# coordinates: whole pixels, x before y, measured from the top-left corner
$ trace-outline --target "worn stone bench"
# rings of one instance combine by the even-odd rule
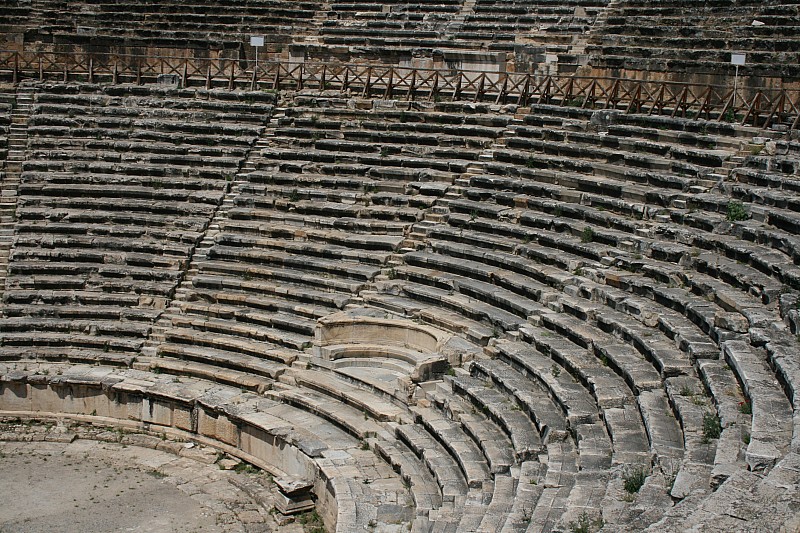
[[[229,292],[236,295],[240,298],[257,298],[261,297],[285,299],[291,301],[301,302],[310,308],[316,305],[325,305],[336,308],[344,306],[350,298],[346,295],[313,289],[309,287],[289,286],[282,283],[271,283],[267,281],[239,279],[235,279],[224,276],[203,274],[192,277],[192,286],[197,289],[209,291],[213,290],[220,294],[224,292]],[[230,268],[231,264],[225,267]],[[229,301],[233,301],[232,297]]]
[[[767,365],[766,359],[747,343],[742,341],[732,340],[722,344],[725,359],[734,371],[746,396],[750,402],[753,415],[750,442],[747,447],[746,458],[749,467],[753,470],[768,469],[787,453],[791,442],[793,425],[792,418],[792,406],[777,381],[774,374]]]
[[[519,405],[510,403],[507,396],[486,386],[488,384],[477,379],[463,376],[456,376],[448,379],[452,386],[452,393],[464,395],[485,414],[491,418],[502,430],[513,446],[516,460],[523,461],[534,457],[542,450],[542,440],[538,430],[526,413],[522,411]]]

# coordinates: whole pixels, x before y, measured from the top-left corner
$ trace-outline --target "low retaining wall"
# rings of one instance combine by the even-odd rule
[[[66,365],[34,365],[19,369],[19,365],[0,365],[0,415],[46,418],[59,417],[163,433],[211,446],[258,466],[278,478],[294,478],[314,483],[318,511],[329,530],[336,531],[339,513],[335,491],[335,483],[322,472],[314,460],[327,446],[284,420],[265,411],[277,404],[273,401],[229,387],[208,382],[106,367],[82,367]]]

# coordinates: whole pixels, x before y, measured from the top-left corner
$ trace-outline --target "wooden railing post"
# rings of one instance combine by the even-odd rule
[[[453,100],[456,100],[460,98],[462,85],[462,80],[463,72],[459,71],[457,75],[456,86],[453,93]]]
[[[484,87],[485,87],[486,73],[482,73],[480,78],[480,82],[479,86],[476,90],[474,101],[480,101],[483,97],[485,92]]]
[[[506,104],[506,97],[508,82],[508,73],[502,73],[503,79],[503,83],[495,103],[499,103]]]
[[[530,91],[531,75],[530,73],[526,75],[524,86],[518,101],[518,104],[523,107],[527,106],[530,96]]]
[[[372,67],[370,66],[371,67],[367,67],[367,76],[366,81],[362,94],[363,97],[368,97],[371,86],[371,81]]]
[[[304,80],[303,78],[305,74],[304,64],[301,63],[299,67],[299,75],[297,81],[297,90],[302,90],[304,87]]]
[[[394,67],[390,67],[388,80],[387,87],[385,93],[385,99],[391,99],[393,95],[394,83]]]
[[[411,75],[411,80],[407,96],[407,100],[413,101],[415,96],[416,86],[416,82],[417,68],[413,68]]]
[[[276,64],[275,67],[275,74],[273,78],[273,82],[272,89],[277,91],[279,89],[280,83],[280,64]]]

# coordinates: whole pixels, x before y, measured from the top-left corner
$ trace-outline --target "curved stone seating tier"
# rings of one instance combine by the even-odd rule
[[[522,411],[520,406],[506,397],[502,393],[496,392],[484,382],[467,376],[457,376],[448,380],[451,384],[453,393],[464,395],[497,425],[513,447],[516,460],[523,461],[537,456],[542,450],[542,439],[537,428],[527,414]],[[547,436],[551,435],[548,430]]]
[[[746,342],[734,340],[723,343],[723,350],[726,362],[732,367],[748,398],[753,413],[750,442],[747,446],[746,461],[752,470],[767,469],[787,453],[791,442],[793,430],[793,413],[792,406],[767,363],[766,358],[760,354]]]
[[[706,498],[698,498],[686,506],[674,506],[675,513],[668,512],[666,517],[650,526],[646,531],[687,530],[700,524],[713,522],[723,528],[735,528],[741,525],[741,519],[718,513],[719,508],[736,509],[746,512],[763,527],[768,529],[784,527],[787,523],[788,513],[786,507],[792,496],[792,491],[786,489],[797,483],[797,471],[798,457],[796,453],[789,453],[765,476],[758,473],[741,470],[724,482],[721,487]],[[794,524],[795,518],[788,518],[790,524]]]
[[[792,406],[793,412],[792,452],[797,450],[800,436],[800,419],[798,419],[796,405],[800,398],[797,394],[800,377],[800,369],[792,354],[794,350],[794,340],[790,333],[786,331],[779,335],[773,335],[765,346],[770,367],[775,369],[776,376]]]
[[[248,111],[244,94],[225,101],[213,94],[143,88],[119,89],[84,86],[74,94],[46,91],[32,123],[0,321],[0,359],[34,365],[36,359],[124,365],[140,379],[181,388],[187,380],[236,398],[259,395],[266,411],[330,450],[311,453],[321,512],[335,508],[340,531],[397,523],[386,531],[564,531],[588,517],[631,530],[701,521],[722,490],[743,483],[756,490],[797,448],[800,420],[795,414],[797,366],[795,270],[793,148],[788,142],[770,171],[772,152],[741,157],[754,131],[685,120],[610,113],[609,122],[592,110],[570,107],[376,101],[289,93],[271,116],[274,94],[257,101],[253,119],[233,124]],[[648,479],[635,496],[623,491],[628,468],[644,467]],[[752,219],[727,221],[729,200],[743,200]],[[744,165],[738,184],[726,178],[736,165]],[[125,127],[148,136],[125,140]]]
[[[717,443],[713,467],[711,474],[711,484],[714,488],[729,477],[746,468],[741,450],[750,434],[748,416],[742,407],[746,405],[746,400],[736,380],[736,376],[728,365],[719,360],[710,360],[706,359],[698,361],[699,372],[705,388],[709,392],[716,406],[721,428],[721,433]],[[696,388],[682,391],[691,393],[692,402],[697,393]]]
[[[4,365],[0,382],[0,409],[6,415],[75,417],[79,420],[141,429],[193,439],[245,459],[268,471],[277,478],[311,484],[318,499],[318,511],[328,526],[339,530],[356,531],[374,524],[394,524],[403,529],[414,517],[400,508],[418,487],[406,489],[398,475],[377,455],[363,448],[360,440],[307,409],[298,408],[234,388],[190,378],[175,381],[173,377],[133,370],[122,371],[100,366],[39,365],[31,363],[27,371],[16,365]]]
[[[269,44],[289,42],[293,34],[310,27],[315,16],[322,8],[321,3],[301,1],[288,3],[271,0],[248,0],[229,3],[171,2],[167,5],[162,2],[150,2],[128,6],[115,2],[90,0],[68,5],[50,0],[37,9],[36,19],[42,22],[35,28],[45,34],[75,38],[83,30],[101,38],[118,40],[120,46],[142,46],[179,48],[191,45],[208,49],[210,41],[230,46],[241,42],[255,31],[272,35]]]
[[[306,366],[311,369],[334,374],[340,379],[385,398],[400,405],[406,405],[409,401],[410,394],[414,392],[409,375],[414,373],[414,367],[395,358],[377,357],[365,358],[345,358],[332,361],[315,358],[311,358],[306,361]]]
[[[695,178],[700,178],[707,168],[718,168],[731,154],[726,150],[700,148],[696,145],[692,147],[616,136],[615,131],[611,129],[597,133],[593,132],[554,130],[538,128],[517,127],[508,132],[512,135],[506,139],[506,144],[510,149],[543,154],[537,159],[542,160],[547,156],[594,160],[598,162],[642,169],[664,171]],[[536,164],[538,160],[531,155],[526,162],[530,167]]]
[[[472,413],[472,408],[452,395],[452,391],[445,387],[441,401],[445,413],[453,419],[459,421],[463,429],[479,447],[487,462],[490,471],[494,476],[496,482],[506,477],[497,474],[507,474],[515,463],[512,451],[512,444],[505,436],[502,430],[495,424],[478,415]],[[435,397],[436,404],[440,404],[440,397]]]
[[[36,88],[36,101],[27,127],[28,149],[18,190],[16,234],[4,301],[11,306],[5,315],[9,333],[23,335],[13,320],[24,322],[27,316],[45,311],[47,319],[29,319],[30,346],[63,344],[65,357],[75,361],[74,353],[80,346],[98,352],[140,351],[142,343],[117,346],[118,338],[131,337],[146,339],[157,316],[174,293],[188,266],[189,258],[223,199],[231,180],[261,129],[259,117],[240,125],[240,115],[248,110],[244,96],[212,91],[179,90],[150,87],[40,84]],[[27,305],[42,295],[44,290],[53,301],[61,291],[68,300],[73,294],[96,293],[92,298],[79,297],[87,315]],[[108,331],[102,322],[87,325],[86,321],[101,317],[111,309],[120,319],[119,325]],[[254,109],[269,114],[274,97],[253,93]],[[25,347],[22,337],[12,340],[15,345]],[[137,315],[143,323],[127,319]],[[150,151],[145,147],[157,141]]]
[[[355,254],[359,249],[364,251],[360,253],[391,252],[397,250],[404,239],[398,235],[384,235],[365,232],[361,233],[333,229],[329,230],[316,229],[312,227],[297,227],[301,224],[282,223],[264,223],[257,220],[239,220],[234,217],[240,213],[234,213],[229,220],[220,221],[220,229],[227,234],[234,234],[240,236],[255,236],[276,239],[302,238],[307,243],[337,245],[344,251],[352,249]],[[381,256],[377,256],[379,263]],[[379,228],[375,228],[376,233]]]
[[[463,412],[454,407],[447,412],[465,416],[460,425],[444,417],[436,410],[424,407],[409,408],[388,397],[381,399],[362,387],[364,383],[350,384],[334,374],[318,371],[323,363],[311,359],[312,370],[295,367],[282,376],[272,396],[286,403],[315,413],[361,439],[400,474],[409,486],[417,506],[416,513],[422,522],[436,523],[438,527],[450,527],[459,523],[461,530],[474,531],[481,522],[493,520],[503,524],[510,510],[514,487],[513,479],[501,473],[508,470],[509,457],[503,458],[495,448],[498,444],[494,439],[500,431],[482,417]],[[467,503],[471,504],[467,516],[461,516],[455,510]],[[487,464],[494,464],[496,472],[490,473]],[[431,481],[435,479],[439,489],[432,489]],[[389,426],[379,425],[378,421],[391,422]],[[482,443],[493,446],[491,450],[485,450]]]
[[[496,332],[482,323],[468,318],[457,312],[430,305],[425,304],[413,299],[386,293],[373,291],[362,291],[359,296],[371,307],[379,308],[400,316],[408,316],[456,334],[463,334],[470,341],[480,346],[485,346]]]
[[[578,278],[560,275],[558,271],[525,259],[526,258],[500,251],[489,252],[467,246],[433,241],[433,248],[459,258],[458,264],[443,257],[435,259],[442,265],[447,265],[447,269],[458,271],[470,270],[473,276],[478,275],[483,278],[490,277],[497,285],[506,286],[530,299],[546,304],[556,298],[558,292],[566,285],[576,283]],[[640,342],[638,348],[647,358],[656,361],[656,365],[659,370],[671,373],[682,367],[688,364],[681,361],[670,362],[664,358],[671,357],[662,350],[652,349],[650,342]],[[498,249],[497,237],[491,241],[476,234],[474,241],[468,237],[472,232],[443,232],[435,229],[429,232],[430,236],[451,238],[458,241],[478,244],[490,242]],[[621,273],[606,276],[606,284],[614,286],[624,286],[628,275]],[[557,259],[564,268],[584,268],[579,261],[569,263],[562,253]],[[496,267],[512,269],[516,275],[526,275],[513,284],[508,280],[513,280],[515,275]],[[630,306],[635,301],[627,300],[629,307],[628,312],[639,313],[635,309],[641,305]],[[706,329],[716,327],[713,316],[707,320]],[[489,268],[473,261],[464,261],[465,258],[474,259],[493,266]],[[595,289],[589,286],[587,298],[597,297],[592,294]],[[616,307],[618,303],[616,298],[606,303],[612,307]],[[621,333],[630,337],[637,337],[629,331]],[[666,292],[669,298],[674,299],[676,295]],[[655,298],[652,294],[652,288],[647,288],[651,298]],[[648,287],[652,287],[652,280],[647,279]],[[694,349],[696,354],[702,346],[698,345]],[[682,348],[687,351],[690,347],[686,345]],[[524,245],[525,249],[530,249],[531,245]],[[676,333],[672,333],[671,337],[675,337]]]
[[[370,230],[380,235],[402,235],[409,226],[407,221],[364,218],[359,216],[370,212],[364,211],[338,213],[333,209],[323,215],[314,214],[310,216],[296,212],[292,207],[287,205],[284,210],[233,208],[227,213],[229,220],[245,221],[249,224],[256,223],[260,226],[267,222],[270,227],[281,226],[288,228],[295,228],[299,231],[310,228],[324,230],[349,231],[353,233],[362,233],[369,234]],[[335,216],[340,213],[344,216]]]
[[[729,62],[729,57],[720,51],[734,49],[748,53],[747,73],[777,76],[790,73],[792,69],[781,69],[782,59],[796,48],[787,36],[798,20],[798,12],[795,5],[768,6],[753,2],[742,2],[732,6],[727,4],[679,5],[655,5],[651,3],[635,1],[611,6],[602,25],[602,30],[594,33],[587,51],[595,68],[618,68],[643,71],[658,71],[677,70],[710,74]],[[753,20],[758,20],[762,25],[752,25]]]
[[[719,265],[715,265],[713,270],[708,269],[708,262],[702,261],[702,258],[693,262],[698,270],[708,272],[729,282],[733,282],[745,290],[749,289],[765,293],[765,298],[770,298],[769,294],[775,295],[780,289],[780,284],[765,277],[761,272],[747,272],[747,269],[742,269],[740,265],[735,265],[731,262],[724,266],[724,270],[719,270]],[[489,211],[486,207],[475,204],[470,218],[474,220],[476,212],[494,217],[500,216],[509,217],[515,216],[515,211],[511,209],[504,212],[499,210]],[[451,212],[454,206],[462,212],[469,210],[472,206],[468,207],[450,202]],[[602,239],[610,235],[608,230],[602,230],[604,234],[600,234],[599,229],[595,232],[598,239]],[[681,247],[678,247],[678,253],[686,254],[689,250],[680,251]],[[519,201],[519,198],[515,196],[513,200],[516,205]],[[634,227],[627,231],[636,231],[638,236],[638,229]],[[495,198],[500,201],[502,197],[498,194]],[[641,237],[634,239],[641,243]],[[507,201],[511,202],[510,196]],[[478,194],[476,198],[482,197]],[[606,225],[609,222],[603,221]],[[671,253],[675,254],[674,249]],[[564,211],[568,212],[569,208]],[[774,261],[778,260],[777,256]]]

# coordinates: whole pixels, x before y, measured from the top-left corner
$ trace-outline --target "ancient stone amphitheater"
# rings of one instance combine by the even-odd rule
[[[410,0],[384,4],[361,0],[80,0],[3,0],[0,9],[0,178],[0,414],[4,420],[51,419],[208,446],[265,470],[277,483],[279,514],[315,508],[329,531],[445,532],[634,531],[800,531],[800,342],[800,141],[800,4],[770,0],[569,0]],[[747,57],[737,74],[731,52]]]

